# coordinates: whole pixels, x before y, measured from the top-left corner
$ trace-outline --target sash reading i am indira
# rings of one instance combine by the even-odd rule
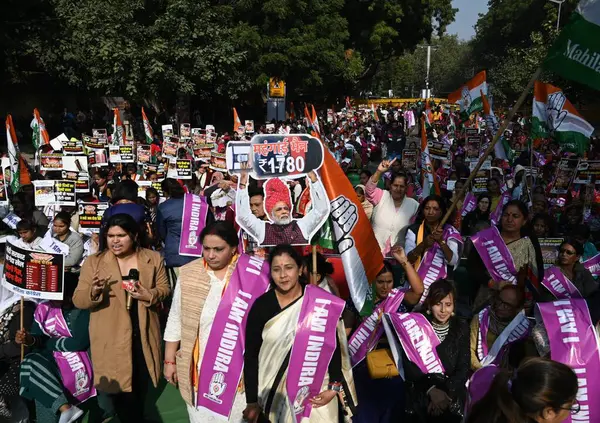
[[[96,390],[93,384],[93,376],[92,363],[87,352],[83,351],[66,352],[54,351],[53,355],[61,376],[64,388],[80,403],[92,397],[96,396]],[[61,309],[57,307],[53,307],[49,302],[41,302],[36,308],[34,315],[35,320],[46,335],[52,338],[71,338],[72,336]]]
[[[309,418],[312,408],[309,399],[319,394],[337,343],[336,328],[345,305],[343,300],[313,285],[307,285],[305,291],[289,362],[289,366],[286,383],[286,389],[292,415],[295,422],[300,422],[305,418]]]
[[[487,341],[487,337],[489,329],[490,319],[490,308],[487,307],[478,314],[479,326],[477,345],[477,356],[483,367],[493,364],[499,364],[503,357],[509,345],[520,340],[527,338],[530,332],[530,323],[526,316],[524,309],[519,313],[498,336],[490,349],[488,351]]]
[[[492,279],[498,282],[505,281],[517,285],[516,273],[517,274],[512,256],[498,230],[495,226],[494,226],[476,233],[471,239]]]
[[[205,226],[209,208],[205,197],[200,196],[188,193],[184,197],[184,201],[182,223],[180,236],[179,255],[198,257],[202,257],[202,245],[199,241],[201,232]]]
[[[581,407],[579,413],[568,418],[565,422],[579,422],[594,423],[600,421],[600,380],[598,376],[600,372],[600,359],[598,341],[598,335],[592,322],[587,304],[583,299],[570,298],[546,303],[537,303],[536,320],[543,323],[549,339],[551,359],[569,366],[577,374],[579,388],[577,395],[577,399]]]
[[[200,367],[197,399],[196,406],[205,408],[228,419],[234,402],[238,385],[242,374],[245,345],[245,331],[248,313],[255,300],[269,289],[269,266],[262,260],[243,254],[238,259],[235,270],[232,275],[219,304],[211,329]]]
[[[577,298],[582,298],[582,295],[572,282],[564,275],[558,267],[554,266],[544,271],[544,278],[541,284],[558,299]]]

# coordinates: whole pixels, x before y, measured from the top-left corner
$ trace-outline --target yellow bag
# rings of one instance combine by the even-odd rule
[[[399,375],[391,350],[386,348],[381,349],[376,349],[367,353],[366,358],[367,366],[371,379],[379,379],[395,377]],[[378,332],[374,329],[367,345],[370,345],[376,332]],[[379,313],[379,314],[375,329],[380,322],[383,312],[383,311]]]
[[[371,379],[379,379],[397,377],[399,373],[395,363],[390,349],[385,348],[383,349],[377,349],[370,352],[366,356],[366,360],[367,366]]]

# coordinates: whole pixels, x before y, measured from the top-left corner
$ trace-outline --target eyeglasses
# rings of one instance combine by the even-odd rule
[[[518,306],[512,304],[504,301],[501,298],[497,297],[495,299],[496,303],[499,308],[511,309],[516,309]]]
[[[578,254],[574,251],[573,251],[565,249],[560,249],[559,253],[560,252],[562,254],[566,254],[570,256]]]
[[[565,410],[569,410],[571,414],[571,415],[575,415],[579,413],[581,410],[581,406],[578,400],[574,400],[573,405],[572,403],[571,407],[565,408],[567,407],[559,407],[560,409]]]

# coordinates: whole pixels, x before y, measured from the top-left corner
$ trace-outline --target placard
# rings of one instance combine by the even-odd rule
[[[53,150],[58,151],[62,150],[63,148],[63,143],[68,142],[69,140],[67,136],[63,133],[53,139],[51,139],[49,143]]]
[[[40,170],[45,171],[57,171],[63,169],[63,153],[40,153]]]
[[[211,153],[215,147],[215,143],[204,143],[200,144],[195,144],[193,149],[194,161],[201,161],[205,162],[210,161],[211,157]]]
[[[76,184],[76,193],[89,193],[90,187],[90,183],[88,169],[88,158],[85,156],[78,155],[80,156],[64,156],[63,161],[62,180],[74,181]]]
[[[42,300],[63,300],[64,259],[64,255],[58,253],[41,252],[20,248],[14,245],[16,237],[7,240],[3,273],[2,283],[5,288],[20,295]]]
[[[481,142],[481,137],[477,136],[468,136],[466,144],[466,161],[473,161],[477,162],[480,156]]]
[[[192,179],[192,160],[186,159],[177,159],[175,160],[171,160],[169,164],[169,168],[167,173],[167,177],[170,178],[186,180]]]
[[[544,269],[551,267],[556,264],[558,258],[559,252],[558,248],[564,240],[564,238],[540,238],[538,239],[541,250],[544,265]]]
[[[135,163],[135,157],[133,149],[133,145],[119,145],[117,146],[109,146],[109,161],[112,163]]]
[[[191,125],[188,123],[181,123],[180,126],[179,136],[182,138],[187,138],[191,137]]]
[[[35,192],[35,206],[75,206],[76,204],[75,181],[57,180],[37,180],[33,182]]]
[[[156,181],[152,181],[152,182],[151,186],[155,189],[156,189],[159,195],[159,197],[164,197],[164,194],[162,190],[162,186],[161,182]]]
[[[108,209],[110,203],[80,203],[78,208],[79,222],[79,232],[85,234],[99,233],[104,212]]]
[[[600,184],[600,161],[596,160],[592,161],[588,160],[581,160],[578,165],[576,173],[573,182],[575,184],[583,184],[587,185],[593,181],[595,181],[596,186]]]
[[[575,159],[562,159],[559,163],[554,180],[553,179],[551,193],[554,194],[564,194],[568,192],[575,175],[578,166],[579,160]]]
[[[476,176],[473,180],[472,190],[471,191],[476,194],[483,193],[487,192],[487,184],[490,177],[489,171],[479,171]]]
[[[405,172],[410,173],[416,173],[417,167],[417,163],[419,155],[419,150],[415,149],[404,149],[402,153],[402,166]]]
[[[248,134],[252,134],[255,132],[254,127],[254,121],[252,120],[245,120],[245,132]]]
[[[81,155],[84,154],[84,149],[83,142],[74,138],[71,138],[70,140],[63,143],[63,152],[66,154],[77,154]]]
[[[202,144],[206,142],[206,139],[205,130],[204,130],[200,128],[191,128],[191,137],[194,144]]]
[[[252,169],[251,175],[256,179],[269,179],[275,177],[283,177],[296,178],[304,176],[310,172],[319,169],[323,163],[324,156],[322,143],[316,138],[309,135],[255,135],[250,142],[249,163]],[[237,154],[236,147],[244,147],[248,142],[228,142],[226,151],[228,172],[239,173],[241,169],[241,164],[246,157],[242,154]]]
[[[168,124],[166,125],[162,125],[161,129],[162,131],[163,139],[172,137],[174,134],[173,130],[173,126],[172,124]]]
[[[104,167],[109,165],[108,160],[108,155],[106,149],[92,149],[88,154],[88,165],[91,167]]]
[[[479,129],[477,128],[467,128],[466,127],[465,132],[466,137],[477,136],[479,133]]]
[[[442,141],[428,141],[428,147],[431,158],[435,159],[444,160],[448,160],[449,145]]]
[[[83,140],[84,145],[88,148],[95,149],[102,149],[106,147],[107,145],[107,140],[106,138],[102,138],[85,136],[84,135]]]
[[[105,144],[108,138],[108,134],[106,129],[98,129],[94,128],[93,130],[92,128],[92,137],[97,138],[99,138],[105,140]]]
[[[224,153],[219,153],[215,151],[211,151],[210,165],[210,169],[218,171],[225,172],[227,171],[226,154]],[[231,144],[231,142],[227,144]]]
[[[164,158],[175,158],[177,154],[178,146],[178,142],[176,142],[169,140],[170,141],[165,140],[163,143],[163,148],[162,153]]]
[[[137,181],[138,189],[138,197],[140,197],[145,199],[146,197],[146,192],[148,188],[152,187],[152,181]]]
[[[149,145],[141,144],[143,145],[138,145],[137,150],[137,159],[138,163],[150,163],[151,161],[151,146]]]
[[[0,205],[8,205],[9,201],[7,191],[7,185],[5,182],[4,175],[4,171],[0,172]]]

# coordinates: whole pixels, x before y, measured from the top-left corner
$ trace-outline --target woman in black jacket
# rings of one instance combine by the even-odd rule
[[[455,315],[456,292],[452,284],[446,280],[442,279],[432,284],[428,295],[424,303],[425,313],[441,343],[435,348],[444,368],[444,374],[437,373],[425,374],[404,355],[403,362],[407,387],[407,413],[408,421],[414,423],[459,423],[462,419],[462,413],[466,390],[465,386],[470,369],[470,346],[469,329],[467,323]]]
[[[478,225],[485,222],[489,227],[490,219],[491,205],[492,201],[491,196],[486,193],[478,195],[477,205],[475,209],[467,214],[462,221],[461,234],[464,237],[468,237],[473,235],[479,230]]]

